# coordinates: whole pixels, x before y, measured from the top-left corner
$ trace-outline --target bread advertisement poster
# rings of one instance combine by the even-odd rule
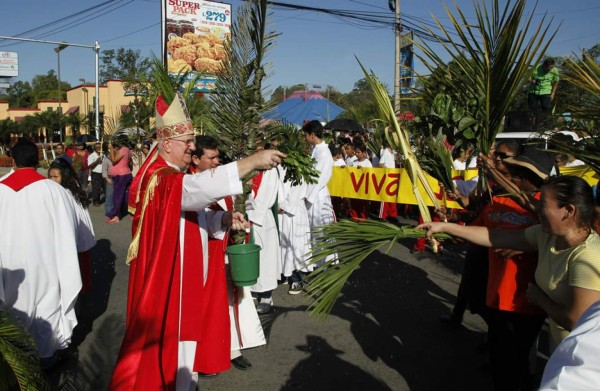
[[[223,65],[225,60],[225,41],[230,39],[231,29],[231,4],[209,1],[194,1],[166,0],[163,26],[166,58],[169,73],[175,75],[181,72],[190,72],[189,79],[193,78],[199,71],[204,75],[197,80],[195,91],[200,92],[212,92],[215,88],[216,75]]]

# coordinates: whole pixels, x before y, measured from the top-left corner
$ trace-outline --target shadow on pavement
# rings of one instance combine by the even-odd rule
[[[422,269],[381,253],[373,253],[348,280],[330,316],[338,317],[349,321],[352,334],[369,360],[395,370],[406,382],[410,391],[451,390],[484,390],[492,389],[487,374],[480,369],[485,357],[477,349],[483,338],[482,332],[469,330],[463,327],[459,329],[449,329],[437,320],[441,314],[447,313],[447,307],[455,298],[428,278],[427,272]],[[282,390],[305,389],[357,389],[376,390],[399,389],[399,385],[385,383],[338,357],[341,352],[333,348],[324,338],[308,335],[307,345],[296,348],[311,353],[310,357],[298,363],[291,372],[290,376]],[[306,311],[306,305],[293,308],[278,308],[275,312],[261,318],[266,335],[270,335],[270,330],[277,318],[291,311]],[[335,345],[337,341],[329,341]]]
[[[111,372],[118,352],[111,352],[107,333],[114,333],[113,338],[121,338],[124,327],[119,328],[120,318],[112,315],[103,320],[94,332],[94,355],[93,360],[81,360],[78,351],[79,346],[93,330],[94,321],[106,312],[113,280],[115,276],[115,265],[116,255],[112,252],[110,240],[100,239],[92,250],[92,288],[90,293],[80,296],[76,305],[78,323],[73,332],[71,343],[66,350],[63,358],[59,364],[50,369],[47,373],[53,389],[62,390],[79,390],[106,389],[107,384],[99,388],[94,386],[92,374],[96,371]],[[112,361],[107,366],[103,361]]]
[[[307,344],[302,346],[296,346],[296,349],[307,353],[308,357],[297,364],[290,375],[289,379],[280,391],[303,390],[331,390],[340,388],[332,388],[333,384],[341,385],[352,386],[351,389],[375,391],[382,390],[392,390],[386,384],[358,367],[345,361],[339,357],[344,352],[334,348],[321,336],[306,335]]]

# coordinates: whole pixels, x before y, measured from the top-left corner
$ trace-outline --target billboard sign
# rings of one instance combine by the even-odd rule
[[[166,60],[169,73],[176,74],[182,71],[191,71],[189,78],[195,77],[198,72],[202,72],[206,75],[197,80],[195,91],[200,92],[211,92],[215,89],[216,74],[223,65],[225,58],[225,41],[231,37],[231,5],[219,2],[196,0],[198,1],[164,0],[165,16],[163,26]]]
[[[0,51],[0,77],[18,77],[18,56],[16,52],[10,52]]]

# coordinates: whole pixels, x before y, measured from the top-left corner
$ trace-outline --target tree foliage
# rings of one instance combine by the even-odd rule
[[[103,51],[99,61],[101,61],[99,74],[101,83],[106,83],[107,80],[115,79],[120,80],[133,82],[141,80],[149,73],[151,63],[150,58],[142,57],[139,50],[121,48],[116,49],[111,49]]]

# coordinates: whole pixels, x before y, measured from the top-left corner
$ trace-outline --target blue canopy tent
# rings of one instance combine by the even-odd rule
[[[328,122],[336,117],[345,110],[345,109],[331,102],[324,97],[317,91],[296,91],[285,100],[268,112],[263,115],[263,119],[270,119],[295,124],[301,126],[307,121],[316,120],[323,122]]]

